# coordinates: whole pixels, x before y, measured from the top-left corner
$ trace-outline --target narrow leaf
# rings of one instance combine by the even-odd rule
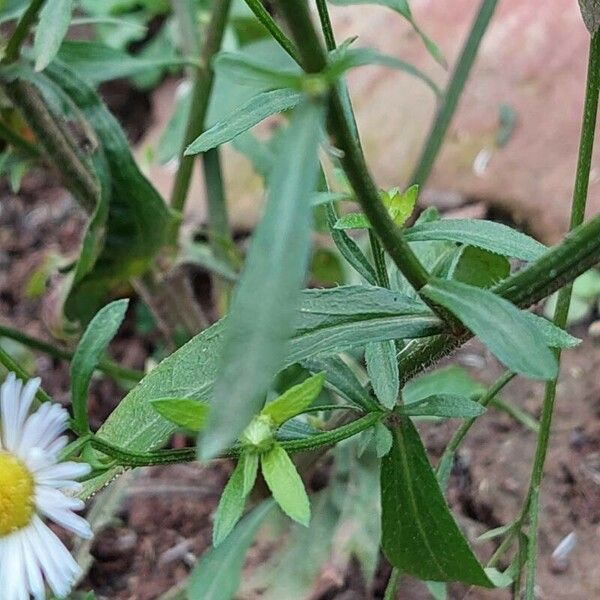
[[[204,402],[188,398],[160,398],[151,400],[153,408],[163,417],[178,426],[190,431],[197,432],[201,431],[204,427],[207,420],[209,409],[209,405]]]
[[[218,547],[233,529],[243,514],[246,498],[243,492],[244,488],[245,455],[242,455],[239,460],[222,493],[216,513],[213,528],[213,546]]]
[[[455,257],[450,267],[448,278],[478,287],[488,288],[505,278],[510,274],[510,264],[507,257],[472,246],[463,246]]]
[[[377,422],[373,429],[373,436],[375,444],[375,449],[377,458],[384,458],[390,451],[393,444],[393,436],[390,430],[381,422]]]
[[[307,527],[310,520],[310,504],[302,481],[293,463],[285,451],[280,445],[276,444],[273,448],[261,456],[261,468],[263,476],[274,498],[281,508],[289,517]]]
[[[273,506],[273,502],[269,500],[263,502],[243,518],[227,539],[217,548],[210,549],[206,552],[192,571],[187,588],[187,600],[231,600],[236,593],[240,583],[242,569],[244,565],[246,554],[251,545],[258,530]]]
[[[432,416],[450,418],[459,418],[468,419],[478,417],[486,412],[486,408],[474,401],[467,398],[450,394],[445,394],[441,393],[424,398],[413,403],[404,405],[401,409],[402,413],[411,416]]]
[[[485,386],[475,381],[467,371],[461,367],[453,365],[429,372],[414,378],[405,385],[402,392],[404,401],[407,405],[440,393],[472,399],[486,390]]]
[[[423,293],[431,300],[451,311],[480,339],[501,362],[511,370],[529,377],[548,380],[556,376],[557,370],[557,360],[547,344],[546,339],[540,328],[535,326],[529,317],[511,303],[487,290],[452,281],[436,280],[423,288]]]
[[[302,94],[288,89],[278,89],[271,91],[263,92],[253,97],[226,118],[218,122],[192,142],[185,151],[185,155],[191,155],[203,152],[227,142],[256,125],[269,116],[294,108],[302,100]]]
[[[335,223],[334,228],[339,230],[354,229],[370,229],[371,225],[367,217],[361,213],[354,212],[352,213],[348,213],[339,218]]]
[[[581,339],[574,337],[566,331],[558,327],[546,318],[532,313],[526,312],[523,313],[533,326],[537,328],[544,337],[547,345],[552,348],[572,348],[577,346],[581,343]]]
[[[292,387],[273,401],[265,405],[260,414],[269,416],[277,426],[302,413],[311,405],[321,392],[325,378],[325,373],[319,373],[308,378],[301,383]]]
[[[209,418],[209,429],[200,442],[200,453],[205,459],[213,456],[236,439],[260,408],[273,377],[282,366],[284,349],[292,331],[292,317],[299,299],[309,255],[312,208],[309,200],[315,186],[317,173],[317,148],[324,116],[322,105],[308,103],[296,110],[286,132],[280,155],[272,173],[265,214],[254,235],[244,271],[237,287],[228,318],[226,337],[221,358],[220,375],[215,384],[214,396],[217,400]]]
[[[393,430],[393,444],[390,453],[382,459],[381,468],[382,520],[382,547],[389,561],[402,572],[423,580],[444,581],[458,581],[469,584],[489,587],[493,585],[471,550],[448,508],[439,487],[418,433],[409,418],[402,418],[398,427]]]
[[[72,360],[70,369],[71,379],[71,394],[74,417],[79,433],[88,429],[87,416],[87,394],[90,381],[93,373],[104,354],[108,345],[116,333],[123,320],[128,304],[127,298],[113,302],[101,309],[91,321],[80,340]]]
[[[443,220],[424,222],[405,230],[406,241],[413,242],[440,240],[450,241],[478,247],[499,254],[513,257],[528,261],[536,260],[547,250],[545,246],[532,238],[503,224],[485,220],[459,219],[443,219]]]
[[[256,479],[258,470],[259,456],[257,453],[245,453],[243,456],[243,476],[242,495],[246,498],[253,489]]]
[[[395,343],[391,340],[367,344],[365,351],[365,357],[367,369],[373,389],[380,403],[386,408],[391,409],[395,406],[398,397],[399,389],[399,377],[398,362]]]
[[[600,25],[600,0],[579,0],[579,4],[581,11],[583,20],[590,34],[593,35],[597,32]]]
[[[35,71],[41,71],[46,68],[56,55],[67,32],[71,18],[73,6],[73,0],[54,0],[45,4],[40,12],[38,25],[34,35],[33,54],[35,61]]]

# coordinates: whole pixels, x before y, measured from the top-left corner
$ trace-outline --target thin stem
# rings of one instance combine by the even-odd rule
[[[395,567],[393,567],[386,588],[384,596],[384,600],[394,600],[396,597],[398,585],[401,577],[401,572]]]
[[[316,0],[317,9],[328,52],[336,49],[336,44],[331,21],[328,10],[326,0]]]
[[[16,376],[25,382],[31,379],[31,377],[0,345],[0,363],[10,372],[14,372]],[[40,386],[36,393],[36,398],[41,402],[51,402],[52,399]]]
[[[423,186],[428,178],[438,154],[457,106],[471,69],[477,55],[480,44],[495,10],[498,0],[482,0],[479,10],[446,89],[442,102],[438,110],[416,167],[411,178],[411,182]]]
[[[458,448],[477,419],[473,418],[466,421],[458,427],[446,447],[438,464],[438,472],[445,469],[451,470],[455,454]],[[507,371],[498,378],[478,400],[478,403],[484,406],[488,406],[493,399],[517,374],[511,371]]]
[[[597,116],[600,82],[600,32],[595,32],[590,41],[586,91],[583,114],[579,152],[572,204],[570,227],[571,231],[583,222],[587,198],[592,155]],[[529,516],[530,522],[529,541],[527,549],[527,575],[525,596],[527,600],[533,600],[535,595],[535,584],[537,553],[537,533],[540,489],[549,442],[557,385],[557,378],[546,383],[539,435],[529,489]],[[568,285],[560,291],[554,316],[554,324],[562,328],[566,326],[571,297],[572,286]],[[556,355],[560,361],[560,351],[556,350]]]
[[[362,208],[385,248],[411,285],[418,291],[429,281],[429,275],[404,238],[400,230],[396,228],[380,198],[346,115],[339,88],[330,90],[329,115],[328,127],[336,145],[343,153],[341,163]],[[302,65],[306,73],[318,73],[326,67],[327,57],[311,21],[307,6],[302,0],[279,1],[280,8],[299,47]]]
[[[299,62],[298,54],[293,43],[283,32],[268,12],[260,0],[244,0],[251,11],[252,11],[259,21],[268,31],[273,38],[286,52],[290,56],[297,62]]]
[[[192,95],[190,112],[188,118],[182,151],[197,137],[202,133],[213,85],[214,73],[211,66],[211,61],[220,48],[232,0],[215,0],[211,19],[206,29],[206,38],[201,54],[201,64],[196,72]],[[178,211],[182,211],[186,201],[192,174],[195,156],[181,156],[171,197],[171,206]]]
[[[28,7],[20,19],[14,31],[7,44],[2,63],[7,64],[14,62],[19,58],[21,47],[27,36],[45,0],[32,0]]]
[[[0,337],[5,337],[14,340],[27,347],[46,353],[54,358],[67,361],[71,361],[73,357],[73,352],[59,348],[49,343],[27,335],[19,331],[1,324],[0,325]],[[115,378],[124,379],[135,382],[139,381],[145,376],[143,372],[121,366],[113,361],[107,360],[103,360],[97,365],[99,370]]]

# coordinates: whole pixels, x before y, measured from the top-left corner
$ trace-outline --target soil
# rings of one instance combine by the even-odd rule
[[[600,597],[600,422],[600,344],[587,335],[586,326],[574,332],[585,339],[580,347],[565,354],[542,497],[539,575],[539,598],[557,600],[586,600]],[[95,589],[98,598],[117,600],[155,600],[187,575],[196,558],[209,547],[214,508],[231,466],[224,462],[208,467],[185,465],[142,469],[126,482],[122,504],[91,546],[91,569],[79,589]],[[31,276],[53,252],[67,253],[76,251],[84,217],[56,180],[38,171],[26,176],[21,191],[15,196],[3,182],[0,188],[0,321],[37,337],[50,338],[41,318],[42,300],[25,293]],[[492,410],[474,426],[462,450],[450,483],[449,501],[470,538],[515,519],[529,478],[536,436],[506,414]],[[128,367],[141,368],[157,349],[159,339],[153,330],[142,335],[136,328],[136,313],[134,305],[110,352],[115,359]],[[311,600],[352,600],[382,597],[389,568],[382,559],[373,592],[367,592],[353,563],[336,583]],[[42,378],[45,389],[61,403],[69,402],[67,363],[24,351],[21,357]],[[484,383],[491,383],[502,370],[477,342],[471,342],[457,352],[456,359]],[[502,398],[535,416],[539,415],[543,385],[519,378],[507,386]],[[94,426],[100,425],[125,392],[107,380],[95,380],[92,385],[90,407]],[[455,424],[447,423],[422,430],[433,460],[438,458]],[[551,556],[558,543],[573,531],[578,543],[566,560],[558,561]],[[421,583],[406,580],[401,586],[398,598],[416,600],[428,597]],[[477,591],[468,594],[471,599],[509,599],[508,591]],[[464,598],[467,590],[460,586],[451,586],[450,598]],[[492,542],[476,546],[484,558],[494,550]],[[253,551],[247,573],[261,560],[259,551]],[[173,443],[180,445],[186,440],[176,439]]]

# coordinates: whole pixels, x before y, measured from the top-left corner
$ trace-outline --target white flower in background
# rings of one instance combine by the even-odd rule
[[[25,386],[10,373],[0,390],[0,600],[28,600],[31,594],[36,600],[45,598],[45,581],[57,597],[67,596],[81,570],[61,541],[42,521],[46,518],[82,537],[89,538],[92,534],[87,521],[73,512],[85,506],[81,500],[66,495],[60,490],[76,491],[79,485],[74,480],[91,472],[89,465],[75,462],[59,462],[58,456],[67,444],[68,438],[62,435],[67,428],[68,412],[56,404],[45,403],[34,413],[29,416],[29,410],[41,380],[32,378]]]

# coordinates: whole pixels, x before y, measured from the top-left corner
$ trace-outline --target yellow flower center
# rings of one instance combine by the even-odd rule
[[[0,451],[0,538],[28,525],[33,515],[34,509],[34,484],[32,476],[24,464],[12,454]]]

